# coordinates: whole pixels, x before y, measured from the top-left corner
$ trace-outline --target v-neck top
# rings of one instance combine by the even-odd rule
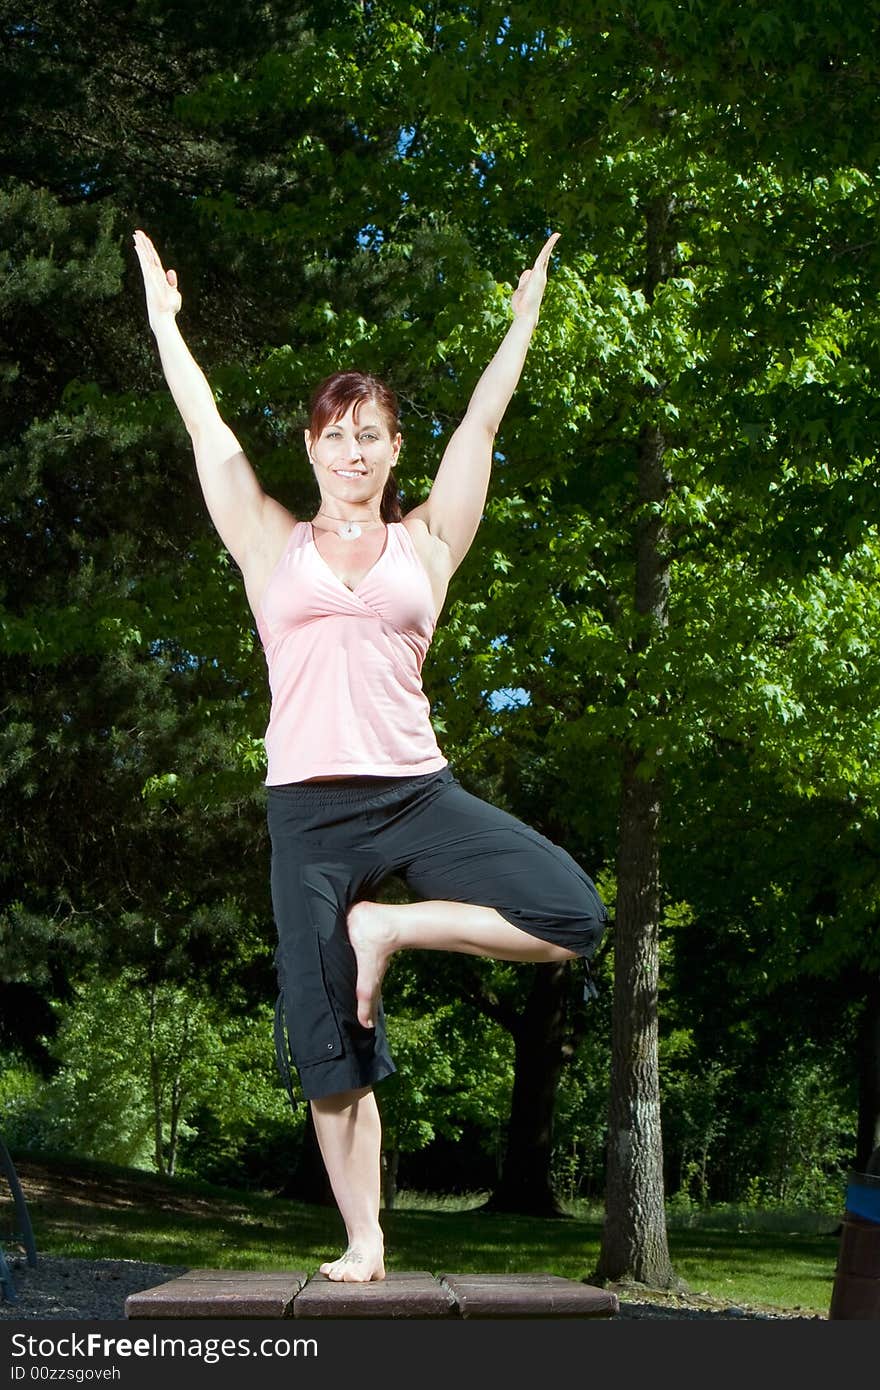
[[[357,585],[349,589],[318,551],[310,522],[295,523],[283,554],[270,577],[257,614],[257,626],[266,657],[271,695],[270,716],[265,738],[268,761],[267,786],[333,776],[409,776],[436,771],[447,765],[430,722],[430,706],[422,687],[421,671],[436,625],[436,611],[429,579],[404,523],[389,523],[383,552]]]

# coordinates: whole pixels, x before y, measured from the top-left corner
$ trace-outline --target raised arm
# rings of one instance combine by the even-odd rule
[[[428,500],[409,515],[423,520],[429,532],[448,548],[451,572],[459,566],[473,542],[484,508],[491,470],[495,435],[521,375],[531,338],[536,326],[546,285],[549,259],[559,234],[550,235],[531,268],[524,270],[511,299],[513,322],[475,387],[464,416],[445,449]]]
[[[294,518],[263,490],[236,436],[221,418],[209,384],[185,344],[175,320],[182,303],[174,269],[165,270],[151,240],[140,229],[134,233],[134,243],[143,276],[149,322],[156,339],[163,372],[192,442],[199,481],[212,520],[223,542],[243,572],[250,596],[277,558]]]

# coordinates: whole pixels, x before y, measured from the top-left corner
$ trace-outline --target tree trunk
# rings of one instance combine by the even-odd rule
[[[156,1014],[156,986],[151,984],[149,996],[149,1022],[148,1026],[149,1048],[149,1063],[150,1083],[153,1111],[154,1157],[157,1171],[161,1174],[165,1175],[165,1163],[162,1128],[162,1105],[163,1101],[161,1075],[159,1064],[155,1048],[155,1036],[157,1023]]]
[[[171,1085],[169,1131],[167,1150],[167,1171],[169,1176],[173,1176],[176,1168],[176,1159],[179,1137],[180,1120],[184,1099],[184,1067],[189,1052],[191,1031],[189,1014],[185,1014],[183,1022],[182,1035],[179,1048],[173,1062],[174,1073]]]
[[[568,1052],[569,1032],[566,1003],[571,980],[566,965],[542,965],[535,968],[533,984],[523,1012],[514,1030],[515,1056],[514,1082],[506,1151],[498,1184],[484,1209],[541,1216],[564,1216],[552,1189],[551,1173],[553,1122],[558,1082]]]
[[[625,750],[622,772],[617,868],[618,882],[614,937],[614,979],[611,1074],[606,1184],[606,1215],[596,1277],[606,1281],[634,1281],[657,1288],[681,1287],[670,1262],[666,1230],[659,1089],[657,997],[659,968],[661,778],[641,747],[633,746]],[[659,427],[647,422],[641,430],[638,453],[638,516],[635,529],[635,610],[643,622],[631,649],[634,658],[663,638],[668,622],[669,567],[663,505],[669,493],[670,479],[664,463],[665,439]],[[674,205],[671,199],[656,198],[646,209],[646,296],[652,303],[657,287],[673,269],[670,226]],[[629,690],[638,697],[638,667],[635,662]]]
[[[172,1085],[168,1143],[167,1148],[167,1172],[168,1176],[174,1176],[176,1165],[176,1156],[178,1144],[180,1114],[183,1101],[183,1092],[179,1072]],[[179,1059],[179,1065],[182,1065],[182,1059]]]
[[[858,1127],[855,1165],[856,1171],[866,1172],[872,1156],[880,1147],[880,975],[875,973],[868,977],[864,1012],[860,1033],[859,1081],[858,1096]]]
[[[606,1212],[597,1275],[602,1280],[635,1281],[660,1289],[678,1285],[670,1262],[666,1234],[657,1046],[658,932],[660,901],[658,841],[660,798],[655,779],[640,778],[637,754],[628,754],[624,771],[618,864],[618,891],[615,921],[615,959],[612,1034],[611,1087],[606,1182]]]

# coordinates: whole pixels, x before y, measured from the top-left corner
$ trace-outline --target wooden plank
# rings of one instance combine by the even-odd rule
[[[449,1316],[454,1310],[453,1296],[431,1273],[422,1271],[409,1272],[389,1271],[384,1280],[365,1283],[334,1282],[321,1275],[313,1276],[295,1298],[293,1312],[294,1318],[428,1318]]]
[[[317,1274],[310,1277],[301,1272],[241,1271],[196,1268],[153,1288],[129,1295],[125,1303],[126,1318],[427,1318],[457,1316],[465,1318],[508,1318],[609,1317],[619,1312],[617,1294],[550,1274],[448,1274],[437,1277],[426,1271],[390,1271],[385,1280],[362,1284],[335,1282]]]
[[[464,1318],[510,1318],[607,1317],[615,1315],[619,1310],[619,1299],[615,1293],[563,1277],[541,1273],[518,1274],[445,1274],[439,1277],[454,1299],[459,1315]]]
[[[194,1269],[163,1284],[129,1295],[125,1302],[126,1318],[291,1318],[295,1298],[306,1281],[307,1274],[300,1272],[248,1271]]]

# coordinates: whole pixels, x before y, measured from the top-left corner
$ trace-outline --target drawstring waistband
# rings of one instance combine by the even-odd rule
[[[277,800],[280,804],[301,806],[306,809],[312,806],[332,805],[347,802],[354,805],[361,805],[395,796],[409,789],[417,790],[438,777],[442,781],[453,780],[445,767],[436,772],[398,777],[369,776],[349,777],[331,780],[267,785],[268,801]]]

